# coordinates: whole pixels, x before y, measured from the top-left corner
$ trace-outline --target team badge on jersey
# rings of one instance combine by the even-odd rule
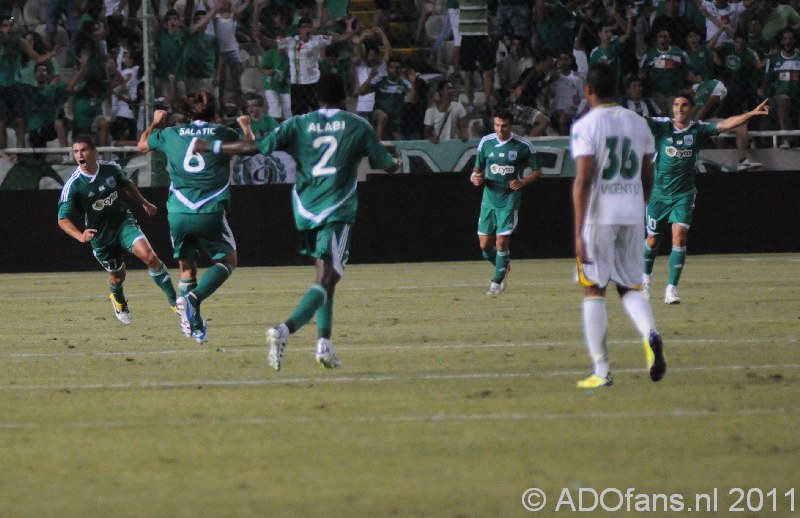
[[[518,151],[509,151],[508,158],[512,161],[516,160],[518,155],[517,152]]]
[[[111,177],[108,177],[106,180],[106,184],[111,188],[115,188],[116,184],[116,182],[115,178]]]
[[[694,139],[693,135],[685,135],[683,140],[684,140],[685,145],[689,146],[693,145],[694,141]]]

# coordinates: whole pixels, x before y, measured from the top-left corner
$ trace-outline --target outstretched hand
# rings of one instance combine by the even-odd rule
[[[766,99],[760,103],[755,109],[753,109],[751,113],[754,115],[768,115],[769,113],[769,107],[767,104],[769,99]]]

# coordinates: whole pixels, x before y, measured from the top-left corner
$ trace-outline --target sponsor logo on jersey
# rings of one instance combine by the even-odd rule
[[[309,123],[307,128],[307,132],[312,133],[320,133],[325,132],[340,131],[345,128],[345,121],[330,121],[323,124],[318,122],[317,123],[313,122]]]
[[[679,150],[673,146],[669,146],[665,148],[665,154],[670,157],[680,159],[692,157],[693,153],[692,149],[683,150]]]
[[[100,211],[104,209],[104,207],[113,205],[116,200],[118,196],[117,192],[112,192],[110,196],[106,198],[96,201],[92,204],[92,208],[96,211]]]
[[[492,164],[490,167],[491,174],[501,175],[514,174],[515,169],[513,165],[509,165],[505,166],[496,164]]]

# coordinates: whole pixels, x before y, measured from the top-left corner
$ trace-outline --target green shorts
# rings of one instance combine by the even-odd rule
[[[313,229],[300,231],[302,245],[299,253],[323,260],[325,264],[331,266],[341,277],[344,273],[344,267],[348,259],[352,235],[352,225],[344,222],[333,222]]]
[[[506,208],[498,209],[482,203],[481,207],[478,225],[478,235],[510,235],[516,228],[518,221],[518,210],[511,208]]]
[[[688,228],[691,224],[696,195],[695,193],[691,193],[684,196],[676,198],[664,198],[655,196],[651,198],[647,206],[646,217],[648,234],[657,235],[662,233],[672,224],[679,224]]]
[[[115,242],[104,246],[93,246],[93,253],[95,257],[104,269],[109,272],[115,272],[120,270],[125,266],[123,252],[127,251],[132,253],[132,249],[134,244],[137,240],[145,237],[134,217],[128,217],[123,220],[121,225]]]
[[[235,240],[224,212],[204,213],[178,213],[170,212],[168,216],[171,237],[174,249],[173,258],[183,260],[191,260],[196,259],[201,251],[213,260],[220,260],[236,250]]]

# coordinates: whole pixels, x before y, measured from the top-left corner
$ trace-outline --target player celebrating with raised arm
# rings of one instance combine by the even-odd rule
[[[78,135],[73,139],[72,152],[78,167],[64,184],[59,201],[58,224],[63,231],[81,243],[90,243],[94,255],[104,269],[108,272],[109,296],[117,319],[124,324],[131,324],[132,319],[123,290],[126,273],[123,250],[130,252],[147,265],[151,278],[162,291],[174,310],[176,303],[176,293],[166,266],[155,253],[127,205],[119,196],[122,192],[141,205],[148,216],[155,216],[158,208],[144,198],[136,185],[127,176],[115,162],[98,162],[96,145],[92,137],[87,135]],[[80,230],[70,218],[74,208],[83,214],[86,228]]]
[[[530,141],[511,132],[514,116],[506,109],[500,109],[494,114],[493,121],[495,132],[482,138],[478,145],[476,160],[470,179],[475,186],[484,186],[478,226],[479,244],[484,258],[494,265],[495,272],[489,286],[488,295],[498,296],[505,290],[510,270],[510,239],[518,221],[518,213],[521,201],[521,189],[538,179],[541,174],[541,168],[534,148]],[[529,168],[534,170],[525,177],[524,172]]]
[[[181,317],[181,328],[187,338],[193,336],[199,344],[207,341],[207,326],[200,313],[200,305],[228,279],[237,265],[236,243],[226,217],[230,199],[230,178],[229,157],[211,153],[200,154],[193,152],[193,143],[199,140],[232,141],[238,139],[238,133],[231,128],[210,122],[216,119],[213,97],[205,91],[187,95],[182,111],[192,123],[155,130],[167,117],[167,111],[155,110],[152,123],[139,138],[138,149],[143,153],[156,149],[163,151],[167,157],[170,180],[170,194],[167,204],[170,233],[174,248],[174,256],[179,262],[181,295],[177,300],[177,309]],[[206,254],[216,263],[208,268],[198,283],[196,277],[199,252]]]
[[[297,180],[292,193],[295,222],[301,236],[301,253],[313,257],[316,264],[316,280],[284,323],[267,329],[268,362],[275,371],[281,370],[283,355],[289,337],[315,316],[318,334],[315,358],[325,368],[339,367],[340,363],[331,343],[334,289],[344,272],[357,210],[357,186],[358,166],[363,156],[369,157],[371,167],[393,173],[402,163],[391,156],[381,144],[369,123],[360,117],[340,109],[346,95],[342,79],[334,74],[323,74],[316,87],[321,108],[314,112],[290,118],[275,130],[256,142],[242,141],[231,143],[197,141],[195,149],[200,152],[208,149],[229,154],[251,155],[260,152],[266,155],[281,148],[297,160]]]
[[[753,117],[768,114],[767,99],[749,112],[714,123],[690,120],[695,102],[692,91],[684,91],[673,100],[673,118],[665,117],[645,118],[655,138],[657,155],[655,165],[655,182],[653,193],[647,206],[647,237],[644,249],[643,293],[648,297],[652,271],[663,231],[671,224],[672,248],[669,261],[669,275],[664,300],[665,304],[680,304],[677,287],[686,259],[686,242],[694,208],[696,195],[695,179],[696,163],[700,148],[706,139],[740,126]]]
[[[651,380],[659,381],[666,372],[662,338],[655,329],[655,321],[649,301],[639,292],[641,239],[644,234],[644,208],[652,190],[654,142],[645,122],[641,117],[613,102],[616,88],[616,74],[607,64],[592,64],[589,69],[584,86],[584,94],[592,110],[573,124],[571,131],[571,151],[576,164],[576,177],[573,185],[574,235],[579,280],[584,289],[583,312],[583,325],[587,348],[593,363],[593,374],[577,383],[578,388],[596,388],[612,385],[606,342],[608,323],[605,294],[608,284],[613,281],[626,311],[643,338],[646,360]]]

